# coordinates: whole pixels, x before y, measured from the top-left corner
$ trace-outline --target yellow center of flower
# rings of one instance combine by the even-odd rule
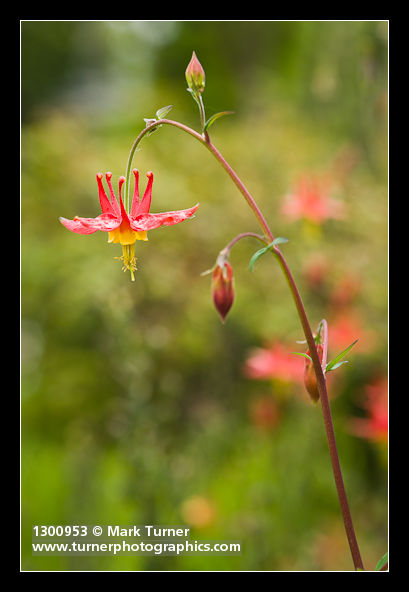
[[[140,240],[147,241],[147,231],[135,231],[130,228],[129,224],[123,221],[119,227],[108,233],[108,242],[113,243],[119,243],[122,245],[130,245],[135,244],[136,240]]]
[[[130,270],[132,281],[135,281],[134,274],[133,272],[137,269],[136,265],[135,250],[135,244],[136,240],[140,240],[147,241],[147,231],[135,231],[129,227],[129,223],[124,219],[119,227],[108,233],[108,243],[120,243],[122,246],[123,255],[119,259],[124,262],[123,271]]]

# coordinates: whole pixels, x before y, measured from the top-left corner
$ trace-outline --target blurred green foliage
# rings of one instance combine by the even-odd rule
[[[218,163],[194,139],[167,125],[143,141],[134,159],[144,189],[145,171],[154,170],[152,212],[201,205],[193,221],[149,232],[149,243],[137,243],[138,268],[135,284],[121,270],[119,245],[107,245],[106,235],[75,236],[60,225],[58,217],[93,216],[100,214],[95,173],[111,170],[115,187],[125,169],[130,147],[147,119],[164,105],[174,105],[169,117],[198,128],[198,110],[186,90],[184,72],[194,49],[206,72],[205,104],[208,116],[225,108],[236,113],[213,124],[211,138],[258,201],[275,234],[290,239],[283,249],[299,286],[313,326],[324,316],[329,323],[344,311],[359,320],[360,340],[331,382],[334,421],[351,509],[365,565],[371,570],[387,548],[387,455],[377,443],[353,436],[348,430],[349,418],[365,415],[361,402],[366,386],[387,372],[387,23],[372,21],[56,21],[22,21],[21,26],[22,56],[22,251],[22,569],[35,570],[350,570],[352,565],[339,511],[320,409],[311,405],[301,384],[248,380],[242,370],[251,349],[278,342],[301,352],[302,331],[287,286],[274,259],[264,255],[250,273],[247,264],[260,243],[241,241],[230,255],[235,274],[236,300],[224,327],[211,303],[209,277],[199,275],[212,266],[219,251],[239,232],[259,230],[250,210]],[[193,540],[241,540],[241,557],[32,557],[30,543],[33,524],[191,524]],[[347,206],[346,220],[329,220],[319,227],[283,218],[281,204],[301,173],[324,174],[334,170],[343,172],[333,191]],[[270,425],[254,417],[253,406],[263,396],[272,401],[279,418]],[[340,303],[333,295],[347,278],[354,285]],[[313,282],[309,271],[317,260],[325,273]]]

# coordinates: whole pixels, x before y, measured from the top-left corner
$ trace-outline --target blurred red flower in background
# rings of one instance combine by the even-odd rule
[[[263,395],[254,399],[250,404],[249,413],[252,424],[257,428],[264,430],[271,430],[275,428],[279,421],[279,408],[271,395]]]
[[[327,257],[324,253],[320,252],[308,256],[302,265],[302,274],[308,288],[315,291],[321,291],[326,290],[326,285],[328,281],[330,270],[330,264]]]
[[[365,388],[365,398],[361,406],[367,411],[367,418],[354,418],[350,420],[349,425],[350,432],[359,437],[379,442],[387,442],[388,438],[388,382],[386,378],[382,377],[369,384]]]
[[[343,350],[354,341],[358,339],[358,343],[355,349],[357,353],[364,351],[368,351],[371,347],[372,332],[364,327],[362,322],[356,313],[349,312],[337,315],[336,317],[330,320],[328,324],[329,338],[329,343],[332,351],[336,353]]]
[[[345,207],[343,203],[330,197],[328,187],[328,181],[312,175],[302,175],[299,180],[294,191],[290,194],[286,196],[285,201],[282,207],[282,213],[291,220],[306,219],[317,224],[321,224],[327,219],[342,219],[345,215]]]
[[[285,382],[299,382],[303,380],[303,374],[304,366],[302,361],[292,353],[286,350],[280,343],[276,343],[270,348],[256,348],[251,351],[249,356],[245,363],[245,373],[248,378],[261,380],[266,379],[278,379]]]
[[[330,303],[334,310],[340,311],[340,309],[346,310],[352,306],[356,301],[361,292],[362,283],[359,277],[354,274],[346,272],[343,276],[333,287],[330,296]]]

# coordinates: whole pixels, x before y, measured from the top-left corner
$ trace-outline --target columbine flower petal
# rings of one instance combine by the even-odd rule
[[[119,208],[116,210],[109,200],[102,184],[102,180],[103,176],[101,172],[96,175],[99,193],[99,198],[101,209],[103,213],[108,213],[115,214],[119,215]],[[107,180],[111,178],[112,174],[107,172],[106,176]]]
[[[192,216],[199,206],[199,203],[193,207],[188,209],[158,213],[154,213],[140,214],[130,219],[130,225],[133,230],[138,231],[147,231],[163,226],[168,226],[177,224]]]
[[[68,229],[76,233],[83,234],[91,234],[99,230],[109,232],[117,228],[120,224],[121,220],[111,214],[102,214],[95,218],[88,218],[76,217],[72,220],[61,217],[59,218],[61,223]]]
[[[153,173],[148,171],[147,175],[148,179],[148,183],[142,199],[139,204],[139,198],[137,204],[134,203],[136,200],[138,192],[135,191],[130,216],[134,217],[139,214],[143,214],[148,213],[150,209],[152,192],[153,178]],[[135,182],[135,190],[136,190],[138,183],[138,171],[134,168]]]
[[[106,180],[109,188],[111,199],[111,203],[113,211],[115,215],[120,216],[120,208],[111,183],[112,173],[107,171],[106,176]]]

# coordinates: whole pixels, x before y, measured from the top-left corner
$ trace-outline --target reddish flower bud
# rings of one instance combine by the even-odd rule
[[[212,280],[212,295],[215,306],[223,322],[225,322],[226,317],[233,303],[234,298],[233,277],[233,271],[231,266],[226,260],[222,265],[217,264],[213,271]]]
[[[304,382],[306,389],[315,404],[320,398],[315,371],[312,362],[307,358],[305,358]],[[319,344],[317,346],[317,351],[320,362],[322,364],[323,354],[323,345]],[[308,350],[306,355],[310,355],[310,351]]]
[[[196,56],[195,52],[193,51],[192,57],[187,67],[185,74],[187,82],[189,87],[194,93],[203,92],[205,87],[205,74],[204,70]]]

